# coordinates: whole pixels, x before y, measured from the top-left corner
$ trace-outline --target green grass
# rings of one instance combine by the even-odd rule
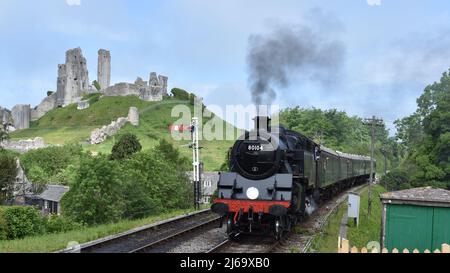
[[[347,211],[346,209],[347,207],[345,202],[340,205],[338,209],[331,215],[326,225],[325,225],[323,233],[315,238],[310,248],[310,252],[321,253],[337,253],[338,241],[341,220],[343,216]]]
[[[372,187],[372,212],[370,218],[368,215],[368,188],[364,189],[361,195],[360,217],[359,226],[357,227],[349,222],[349,226],[347,232],[347,236],[350,243],[352,247],[355,246],[359,248],[366,247],[369,242],[374,241],[380,242],[380,238],[382,206],[379,197],[380,194],[385,192],[384,187],[380,185],[376,185]]]
[[[101,225],[93,227],[88,227],[78,230],[62,233],[42,235],[43,236],[28,237],[23,239],[6,241],[0,241],[0,253],[46,253],[55,251],[66,248],[68,243],[72,241],[78,242],[80,244],[129,230],[138,227],[153,223],[187,213],[193,211],[192,209],[190,210],[178,210],[167,213],[138,220],[133,220],[121,221],[117,223]]]
[[[359,248],[366,247],[368,242],[375,241],[379,241],[380,237],[381,219],[381,203],[378,195],[386,191],[384,189],[381,185],[375,185],[372,189],[372,212],[371,217],[368,217],[367,208],[368,210],[368,190],[366,187],[361,193],[360,220],[359,227],[353,226],[353,221],[349,219],[347,231],[347,238],[350,242],[351,246],[355,246]],[[336,253],[341,221],[344,213],[347,213],[347,202],[343,202],[339,207],[336,212],[331,215],[322,234],[314,239],[311,248],[311,252],[326,253]]]
[[[168,129],[169,125],[180,119],[179,117],[171,117],[172,108],[177,105],[187,105],[193,114],[193,107],[186,101],[180,101],[169,97],[161,102],[145,102],[135,96],[119,97],[106,97],[96,100],[97,94],[86,98],[91,101],[91,106],[84,110],[77,110],[75,104],[66,107],[53,110],[49,112],[39,120],[32,122],[29,129],[16,131],[11,134],[12,140],[43,137],[46,144],[60,145],[71,143],[82,143],[85,150],[100,153],[109,154],[117,138],[124,133],[133,133],[137,135],[144,150],[153,148],[161,138],[165,138],[179,148],[183,155],[192,158],[191,149],[184,146],[190,141],[175,141],[171,136]],[[121,129],[118,134],[99,145],[89,145],[87,141],[92,130],[108,124],[120,117],[126,117],[130,106],[138,107],[140,114],[140,125],[136,127],[128,124]],[[202,147],[201,156],[207,171],[218,170],[224,161],[227,150],[232,145],[233,141],[218,140],[208,141],[204,140],[200,143]],[[227,130],[237,130],[232,125],[224,123],[224,134]],[[183,124],[190,124],[189,117],[183,117]],[[210,122],[210,118],[204,118],[203,123]],[[185,132],[184,136],[189,137],[191,133]]]

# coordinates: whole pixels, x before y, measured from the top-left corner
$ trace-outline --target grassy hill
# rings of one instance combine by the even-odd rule
[[[161,138],[165,138],[179,148],[184,156],[191,158],[191,149],[185,146],[190,141],[174,141],[168,129],[169,125],[180,119],[180,117],[171,117],[172,108],[177,105],[187,105],[193,114],[193,106],[187,101],[181,101],[170,97],[160,102],[145,102],[135,96],[119,97],[105,97],[98,99],[98,94],[90,97],[91,105],[87,110],[77,110],[76,104],[50,111],[40,119],[31,123],[30,128],[14,132],[10,135],[13,140],[43,137],[46,144],[58,145],[72,143],[81,143],[85,150],[104,153],[109,153],[117,137],[124,133],[133,133],[137,135],[144,149],[149,149],[155,146]],[[108,124],[120,117],[126,117],[131,106],[138,107],[140,114],[140,124],[136,127],[128,124],[123,127],[116,136],[110,138],[100,145],[90,145],[87,141],[92,130]],[[216,140],[209,141],[203,140],[201,144],[202,148],[201,157],[205,165],[205,169],[210,171],[217,170],[224,161],[227,150],[232,145],[234,141]],[[228,123],[224,123],[224,132],[237,129]],[[183,124],[190,124],[190,119],[183,117]],[[211,118],[203,118],[204,125]],[[189,137],[190,133],[185,131],[184,136]]]

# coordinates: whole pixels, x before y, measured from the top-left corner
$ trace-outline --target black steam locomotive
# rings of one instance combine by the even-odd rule
[[[285,129],[281,126],[270,127],[270,117],[256,117],[255,122],[255,129],[247,132],[237,140],[230,150],[229,159],[230,172],[220,174],[218,186],[218,197],[212,206],[212,211],[226,219],[228,236],[232,236],[237,233],[258,232],[272,232],[278,239],[311,209],[321,200],[331,197],[340,191],[353,185],[366,181],[370,174],[370,157],[347,154],[331,150],[316,143],[310,139],[297,132]]]

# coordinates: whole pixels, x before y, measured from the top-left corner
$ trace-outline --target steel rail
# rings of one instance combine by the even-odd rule
[[[169,243],[173,241],[175,239],[183,235],[200,230],[209,226],[217,223],[220,221],[221,217],[217,217],[217,218],[201,223],[192,227],[187,228],[170,235],[156,241],[132,250],[128,252],[131,253],[145,253],[152,249],[164,244],[165,243]]]
[[[194,219],[197,217],[207,216],[208,214],[212,214],[211,209],[207,209],[196,212],[190,213],[186,215],[181,215],[170,219],[147,225],[133,229],[114,235],[109,236],[92,241],[73,247],[64,249],[56,252],[61,253],[95,252],[100,249],[105,248],[112,246],[119,246],[127,242],[132,239],[136,240],[140,237],[145,235],[153,230],[162,230],[166,227],[168,227],[178,223],[180,223]]]

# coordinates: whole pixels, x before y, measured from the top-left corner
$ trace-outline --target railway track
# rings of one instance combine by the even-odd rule
[[[169,220],[131,230],[126,232],[83,244],[79,248],[73,249],[66,249],[58,252],[61,253],[71,253],[75,252],[88,253],[123,253],[150,252],[159,246],[189,233],[199,232],[205,228],[211,227],[219,222],[220,219],[208,209],[173,218]]]
[[[220,220],[220,217],[208,221],[202,222],[194,226],[184,229],[160,239],[130,251],[130,253],[162,253],[166,252],[181,242],[192,236],[194,236],[202,232],[206,229],[206,230],[217,227]]]
[[[249,235],[244,235],[238,234],[232,239],[227,239],[205,252],[206,253],[269,253],[277,247],[281,242],[277,241],[273,238],[269,236]]]

